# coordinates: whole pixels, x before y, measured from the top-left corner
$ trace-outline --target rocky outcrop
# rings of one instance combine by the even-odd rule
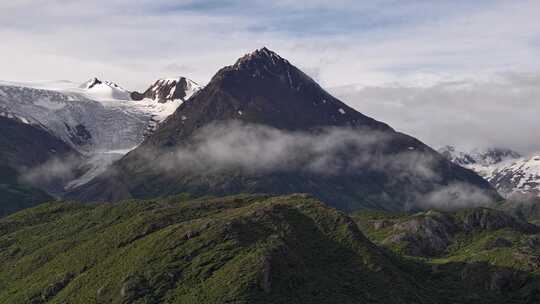
[[[520,220],[501,211],[484,208],[478,208],[465,212],[462,222],[462,228],[466,231],[471,231],[476,229],[493,230],[504,228],[511,228],[519,231],[528,232],[535,232],[539,231],[538,227],[521,220]]]
[[[407,254],[415,256],[433,256],[443,253],[450,244],[452,236],[459,228],[452,217],[444,213],[433,211],[428,211],[426,213],[416,216],[409,220],[395,224],[392,229],[398,233],[386,239],[383,243],[388,244],[406,244],[404,249]]]
[[[404,220],[398,221],[391,226],[392,231],[391,235],[384,240],[382,244],[401,247],[404,253],[413,256],[436,256],[444,254],[457,233],[472,233],[478,231],[494,231],[500,229],[510,229],[524,233],[531,234],[540,232],[540,228],[500,211],[484,208],[477,208],[463,211],[456,213],[447,213],[432,211],[417,214]],[[497,238],[485,244],[486,250],[503,247],[508,247],[512,246],[512,242],[503,238]],[[534,243],[534,239],[531,239],[530,243]],[[376,226],[382,225],[379,221]]]
[[[163,79],[159,79],[143,93],[140,93],[135,91],[131,93],[131,99],[136,100],[140,100],[147,98],[154,100],[160,103],[165,103],[174,100],[181,100],[185,101],[202,88],[199,85],[193,81],[184,77],[177,77],[179,78]]]

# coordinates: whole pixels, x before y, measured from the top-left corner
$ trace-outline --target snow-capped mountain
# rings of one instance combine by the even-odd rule
[[[385,123],[378,121],[359,112],[332,96],[311,78],[284,58],[266,48],[262,48],[243,56],[232,65],[221,68],[204,88],[187,100],[151,135],[138,147],[117,162],[108,170],[83,186],[73,189],[67,197],[83,201],[112,201],[135,197],[152,197],[182,193],[204,195],[258,192],[280,194],[300,192],[314,194],[332,206],[350,211],[365,208],[378,208],[386,210],[408,210],[429,205],[435,200],[450,204],[458,200],[455,196],[462,192],[479,194],[486,202],[501,199],[490,184],[478,175],[452,163],[415,138],[395,131]],[[336,136],[333,132],[343,132]]]
[[[446,146],[439,149],[439,152],[448,159],[457,164],[463,166],[476,165],[486,167],[503,162],[520,158],[522,157],[519,153],[509,149],[501,148],[475,149],[468,152],[460,151],[456,150],[456,148],[452,146]]]
[[[501,194],[507,197],[514,194],[532,194],[540,196],[540,155],[529,156],[525,157],[514,151],[508,149],[494,148],[483,150],[476,149],[470,152],[457,151],[453,146],[447,146],[438,150],[442,155],[457,164],[470,169],[487,179]]]
[[[134,92],[130,95],[133,100],[140,100],[147,98],[154,100],[160,103],[165,103],[169,101],[180,100],[184,101],[190,98],[194,94],[202,88],[197,83],[184,77],[179,77],[175,78],[167,78],[158,80],[143,93]]]
[[[509,163],[500,166],[492,175],[490,182],[504,194],[523,193],[531,193],[540,196],[540,155],[536,155],[534,156],[521,158]]]
[[[182,103],[181,99],[164,102],[160,102],[147,98],[139,100],[131,100],[129,91],[112,82],[103,81],[95,77],[80,85],[70,82],[14,83],[0,82],[0,115],[19,120],[27,124],[39,125],[66,142],[81,152],[129,150],[141,143],[145,136],[153,131],[158,124],[174,112],[178,106]],[[190,81],[190,94],[195,90]]]
[[[86,94],[95,97],[99,99],[127,100],[131,100],[130,95],[131,93],[117,84],[113,82],[107,81],[102,81],[95,77],[80,85],[80,88],[84,90]]]
[[[141,142],[145,135],[144,131],[150,123],[152,118],[151,114],[131,105],[128,101],[114,100],[106,103],[101,100],[93,99],[82,89],[78,92],[73,90],[53,90],[37,89],[28,87],[0,85],[0,113],[7,117],[13,116],[26,123],[40,126],[64,141],[80,152],[85,153],[96,151],[102,151],[126,149],[132,148]]]
[[[83,184],[94,176],[100,173],[111,163],[140,144],[146,136],[154,131],[159,123],[171,115],[183,101],[182,99],[160,102],[147,98],[139,100],[131,100],[129,91],[110,81],[104,81],[94,77],[82,84],[65,81],[29,83],[0,82],[0,116],[37,127],[48,132],[63,141],[87,158],[87,172],[76,180],[70,182],[67,186],[71,187]],[[190,83],[188,93],[191,94],[195,87]]]

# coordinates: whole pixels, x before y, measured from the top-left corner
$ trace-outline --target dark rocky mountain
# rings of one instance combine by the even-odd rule
[[[57,180],[52,177],[56,172],[43,172],[51,175],[51,179],[27,181],[23,177],[32,175],[34,170],[52,160],[66,161],[78,157],[78,153],[73,150],[69,145],[39,127],[27,124],[19,120],[0,116],[0,216],[52,199],[46,192],[35,187],[44,186],[54,189],[57,185]],[[54,171],[54,167],[49,170]]]
[[[186,192],[197,195],[260,192],[279,194],[301,192],[310,193],[341,210],[374,209],[399,210],[420,208],[419,202],[434,203],[442,196],[449,195],[451,200],[459,200],[462,187],[480,192],[483,198],[498,199],[498,195],[488,183],[473,172],[452,163],[415,138],[395,131],[390,126],[362,114],[330,95],[312,79],[287,61],[265,47],[241,58],[233,65],[221,69],[203,89],[185,102],[160,127],[157,131],[105,173],[69,195],[85,201],[114,200],[132,197],[144,198]],[[210,142],[201,148],[196,146],[213,136],[218,139],[233,137],[239,127],[241,135],[223,146]],[[276,156],[286,158],[272,162],[260,171],[261,164]],[[186,151],[194,151],[191,158],[179,161]],[[207,129],[217,125],[217,136]],[[247,167],[242,165],[247,158],[254,159]],[[212,161],[200,158],[212,153]],[[312,170],[322,165],[329,170]],[[279,144],[264,144],[272,139]],[[331,136],[337,129],[341,132],[338,136]],[[192,170],[201,164],[205,169]],[[262,128],[262,132],[249,133]]]
[[[177,77],[179,78],[161,79],[158,80],[144,92],[140,93],[135,91],[131,93],[131,98],[134,100],[141,100],[145,98],[156,100],[157,102],[164,103],[173,100],[186,100],[199,90],[201,87],[193,81],[184,77]]]
[[[503,231],[513,231],[515,235],[536,235],[540,233],[540,227],[499,210],[484,208],[462,209],[457,212],[441,212],[433,210],[407,215],[358,213],[355,217],[365,233],[378,236],[375,240],[386,246],[397,250],[401,253],[412,256],[433,257],[441,257],[456,249],[461,249],[456,244],[467,236],[493,233],[493,240],[497,239],[497,234]]]

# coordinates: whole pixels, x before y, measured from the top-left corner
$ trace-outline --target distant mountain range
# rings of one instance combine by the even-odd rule
[[[522,195],[527,195],[540,196],[540,155],[523,156],[516,152],[508,149],[494,148],[481,150],[477,149],[470,152],[457,151],[453,146],[447,146],[439,149],[439,152],[450,160],[459,165],[470,169],[487,179],[504,197],[514,197]]]

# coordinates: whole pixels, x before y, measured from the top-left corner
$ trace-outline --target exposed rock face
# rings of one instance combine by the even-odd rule
[[[97,85],[104,83],[98,79],[99,78],[94,77],[81,85],[80,87],[84,89],[90,89],[96,86]]]
[[[160,103],[166,103],[167,101],[178,100],[186,100],[201,89],[199,85],[193,81],[184,77],[178,77],[180,78],[162,79],[158,80],[144,92],[140,93],[135,91],[131,93],[131,98],[134,100],[141,100],[145,98],[152,99]]]
[[[405,222],[394,224],[393,229],[398,233],[385,240],[384,244],[390,244],[407,243],[405,249],[408,254],[416,256],[433,256],[443,253],[449,245],[453,234],[457,232],[459,228],[454,219],[446,214],[438,212],[430,211],[423,216],[419,216]]]
[[[538,231],[538,227],[536,226],[520,220],[501,211],[484,208],[476,208],[471,212],[467,212],[463,219],[462,226],[463,230],[467,231],[471,231],[475,229],[494,230],[504,228],[510,228],[525,232],[533,232]]]

